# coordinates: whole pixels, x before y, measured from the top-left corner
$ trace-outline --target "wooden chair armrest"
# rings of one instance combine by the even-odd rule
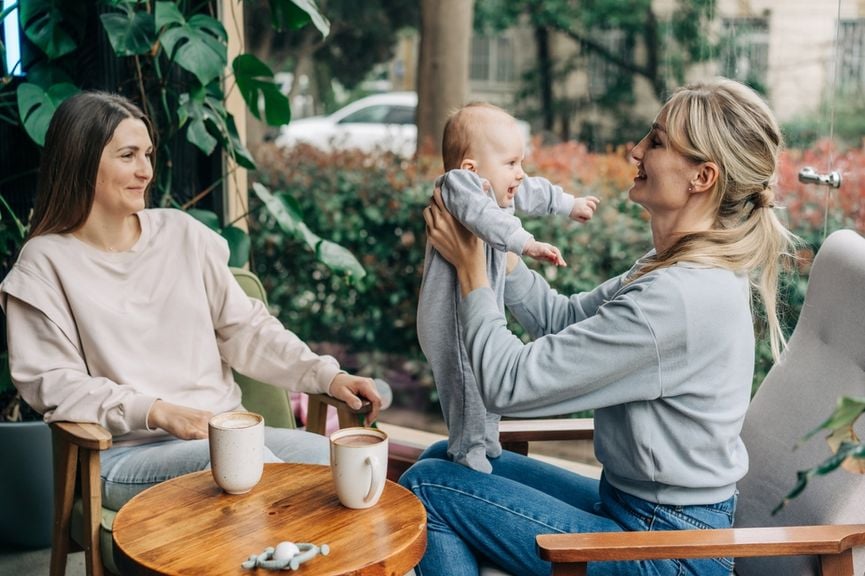
[[[343,401],[326,394],[310,394],[308,402],[308,414],[306,426],[307,431],[325,435],[326,429],[327,406],[334,406],[337,411],[340,428],[363,425],[365,415],[371,411],[372,407],[370,402],[364,401],[359,409],[352,408]]]
[[[741,557],[759,557],[805,555],[837,555],[857,546],[865,545],[865,525],[822,525],[761,528],[743,528],[704,530],[690,530],[573,534],[541,534],[536,539],[542,558],[555,563],[578,563],[611,560],[638,560],[682,558]]]
[[[528,451],[528,443],[532,441],[577,440],[592,440],[594,435],[594,418],[571,418],[569,419],[538,419],[516,420],[501,420],[499,424],[500,441],[505,449],[525,455]]]
[[[82,423],[62,421],[60,422],[54,422],[50,424],[56,436],[63,441],[68,442],[81,448],[100,451],[109,449],[112,445],[112,436],[110,432],[99,424],[93,423]]]
[[[76,477],[80,477],[80,492],[83,503],[83,542],[86,570],[88,574],[99,576],[103,574],[100,543],[101,501],[101,488],[99,452],[112,447],[112,434],[99,424],[61,421],[51,423],[54,457],[54,526],[53,530],[50,574],[65,574],[66,559],[71,547],[69,535]]]

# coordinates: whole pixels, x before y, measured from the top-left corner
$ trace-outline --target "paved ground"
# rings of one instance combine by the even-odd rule
[[[49,575],[50,555],[50,548],[39,550],[23,550],[0,547],[0,575],[9,576],[45,576]],[[66,576],[85,576],[84,561],[84,552],[79,552],[70,555],[67,563]]]

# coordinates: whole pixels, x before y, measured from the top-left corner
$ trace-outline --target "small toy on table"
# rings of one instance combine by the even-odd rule
[[[298,570],[300,565],[310,560],[319,554],[325,556],[329,554],[329,547],[326,543],[320,546],[309,543],[296,543],[285,541],[280,543],[275,547],[267,547],[263,553],[256,555],[251,555],[241,566],[245,569],[253,569],[260,567],[270,570]]]

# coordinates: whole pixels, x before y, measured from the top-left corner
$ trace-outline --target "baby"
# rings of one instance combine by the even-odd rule
[[[445,204],[450,213],[485,243],[488,277],[500,310],[504,311],[504,295],[506,255],[507,251],[560,265],[565,263],[558,248],[535,240],[514,214],[514,209],[531,214],[562,214],[583,223],[592,217],[599,201],[596,197],[575,198],[543,178],[527,177],[522,168],[525,149],[524,137],[516,120],[502,109],[486,103],[472,103],[460,109],[449,118],[444,129],[442,151],[446,174],[437,180]],[[491,472],[490,458],[498,457],[502,451],[498,436],[499,416],[487,412],[480,396],[465,349],[456,309],[461,299],[455,270],[428,242],[417,315],[417,327],[419,343],[431,366],[445,421],[449,431],[448,454],[456,462],[485,473]]]

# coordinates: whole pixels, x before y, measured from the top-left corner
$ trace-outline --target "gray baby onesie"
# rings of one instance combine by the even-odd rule
[[[489,473],[492,466],[486,457],[497,458],[502,451],[498,436],[499,416],[486,411],[467,357],[457,313],[461,298],[455,269],[427,242],[424,269],[417,314],[417,330],[419,343],[431,366],[448,433],[448,454],[454,461],[479,471]],[[504,293],[507,251],[521,255],[526,242],[534,237],[522,228],[520,220],[514,215],[514,207],[502,208],[498,206],[493,192],[483,190],[483,180],[475,173],[465,170],[451,170],[438,179],[436,184],[441,187],[443,201],[451,214],[484,242],[488,276],[499,309],[504,312]],[[530,214],[570,214],[576,199],[544,178],[528,177],[523,180],[513,202],[517,210]]]

